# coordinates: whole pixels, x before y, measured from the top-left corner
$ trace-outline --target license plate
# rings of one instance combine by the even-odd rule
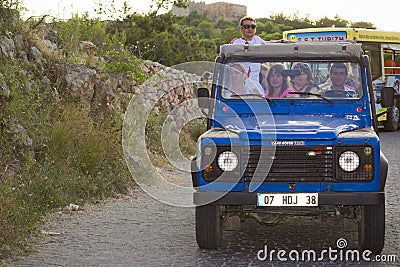
[[[287,194],[279,193],[257,193],[257,205],[260,206],[318,206],[318,193],[291,193]]]

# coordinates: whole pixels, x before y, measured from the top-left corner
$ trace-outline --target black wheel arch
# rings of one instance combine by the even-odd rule
[[[384,154],[383,154],[381,150],[380,155],[380,191],[384,191],[384,189],[386,182],[388,170],[388,161]]]
[[[191,162],[191,173],[193,188],[195,188],[195,190],[198,186],[197,171],[196,157],[194,157]]]

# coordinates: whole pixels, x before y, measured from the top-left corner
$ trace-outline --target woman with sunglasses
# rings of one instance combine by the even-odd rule
[[[270,69],[267,76],[268,91],[266,95],[264,96],[267,98],[278,98],[291,97],[290,92],[291,92],[295,91],[291,88],[288,88],[288,81],[287,76],[283,75],[283,72],[285,69],[284,65],[279,63],[275,63]]]
[[[310,67],[307,63],[298,62],[294,64],[293,65],[291,69],[294,70],[300,70],[300,75],[295,76],[291,76],[290,80],[292,85],[292,89],[296,92],[318,93],[319,89],[318,85],[314,84],[314,77],[312,71]],[[292,94],[292,96],[297,96],[294,94]]]

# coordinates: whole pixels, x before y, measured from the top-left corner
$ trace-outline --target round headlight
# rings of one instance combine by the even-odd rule
[[[236,154],[230,151],[223,151],[218,157],[218,166],[224,171],[231,171],[235,169],[237,167],[238,163],[238,158]]]
[[[359,157],[355,152],[351,151],[345,151],[347,152],[343,152],[339,157],[339,165],[343,170],[347,172],[351,172],[355,170],[359,167],[360,161]]]

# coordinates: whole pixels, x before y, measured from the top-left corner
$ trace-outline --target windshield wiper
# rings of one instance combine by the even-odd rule
[[[233,96],[241,98],[244,97],[256,97],[260,99],[265,99],[265,96],[261,94],[253,93],[245,93],[243,94],[236,94],[231,96],[231,97]],[[231,88],[224,87],[223,90],[230,91],[228,92],[235,93],[234,90],[230,89]],[[227,98],[230,99],[234,99],[232,98]]]
[[[260,94],[252,93],[248,93],[239,95],[241,97],[248,97],[246,96],[256,97],[261,99],[265,99],[265,96]]]
[[[327,101],[328,102],[332,104],[335,103],[332,100],[325,97],[320,94],[308,92],[289,92],[289,94],[307,95],[308,96],[316,96]]]
[[[250,96],[255,97],[256,97],[260,99],[266,100],[268,102],[275,103],[275,100],[273,99],[267,98],[263,95],[254,93],[250,93],[246,94],[242,94],[239,96],[244,97]]]

